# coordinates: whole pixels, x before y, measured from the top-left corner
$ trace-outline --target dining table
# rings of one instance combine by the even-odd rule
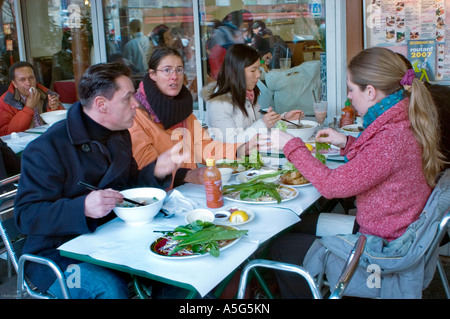
[[[65,243],[58,248],[61,255],[81,261],[91,263],[130,274],[134,277],[141,277],[171,285],[187,290],[186,297],[193,298],[204,297],[233,274],[236,269],[248,260],[262,245],[300,221],[302,213],[309,209],[322,195],[311,185],[295,188],[297,195],[293,198],[279,203],[257,204],[244,201],[231,199],[225,196],[224,207],[217,209],[210,209],[213,213],[230,208],[243,210],[252,213],[249,220],[241,224],[233,225],[240,230],[249,230],[246,234],[224,249],[221,249],[218,257],[207,254],[184,257],[172,257],[157,255],[151,248],[152,243],[162,236],[162,232],[172,230],[179,225],[186,225],[185,217],[189,211],[199,208],[207,209],[204,186],[195,184],[184,184],[169,192],[163,206],[173,213],[168,216],[159,213],[150,223],[138,225],[130,225],[117,217],[109,222],[99,227],[95,232],[81,235]],[[330,161],[326,164],[333,169],[343,163]],[[228,183],[237,183],[234,175]]]
[[[6,135],[0,137],[16,154],[21,154],[28,144],[32,141],[37,138],[42,134],[49,128],[49,124],[45,124],[36,128],[31,128],[23,132],[14,132],[10,134]]]

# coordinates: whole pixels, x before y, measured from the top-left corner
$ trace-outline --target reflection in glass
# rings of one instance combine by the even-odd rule
[[[8,74],[9,67],[15,62],[19,61],[19,56],[17,36],[16,23],[14,8],[14,2],[10,0],[8,1],[2,1],[0,6],[1,10],[0,21],[1,28],[0,29],[0,85],[1,83],[3,88],[1,94],[3,94],[3,90],[5,90],[10,82]]]
[[[170,46],[175,47],[181,52],[185,66],[185,84],[197,102],[197,89],[194,39],[193,12],[191,0],[144,1],[133,1],[132,6],[130,1],[104,0],[103,3],[107,56],[108,61],[120,59],[127,63],[133,71],[133,77],[136,87],[148,71],[148,59],[156,48],[163,46]],[[132,25],[134,23],[138,24],[137,20],[140,24],[138,35]],[[193,106],[196,107],[196,101]]]
[[[42,85],[55,91],[60,95],[61,102],[71,104],[77,100],[76,91],[76,84],[78,80],[91,63],[92,59],[93,45],[92,30],[89,1],[81,0],[38,0],[25,2],[27,6],[23,6],[27,40],[32,62],[35,67],[38,80]],[[48,19],[41,18],[48,17]]]
[[[258,99],[259,104],[264,108],[273,107],[276,112],[281,113],[296,109],[302,109],[307,116],[314,117],[313,102],[314,102],[313,91],[321,97],[321,90],[326,90],[326,78],[321,84],[320,69],[320,52],[325,52],[325,0],[299,0],[294,2],[269,0],[265,1],[258,1],[244,0],[240,5],[233,1],[231,6],[219,5],[228,1],[205,0],[199,7],[200,14],[203,69],[203,80],[205,84],[215,81],[222,65],[225,54],[230,46],[236,43],[245,43],[255,48],[260,53],[262,74],[258,84],[261,94]],[[290,67],[285,68],[280,66],[280,60],[290,59]]]

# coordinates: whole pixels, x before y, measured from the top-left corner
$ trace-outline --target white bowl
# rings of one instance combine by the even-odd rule
[[[157,188],[144,187],[140,188],[135,188],[122,191],[120,192],[127,198],[139,202],[143,200],[149,200],[156,198],[159,200],[144,206],[129,207],[117,206],[113,209],[117,216],[128,224],[133,225],[137,225],[149,223],[159,212],[163,204],[167,194],[164,190]],[[121,205],[133,205],[125,201]]]
[[[215,218],[214,214],[210,210],[204,209],[196,209],[187,213],[186,217],[185,218],[186,223],[189,224],[197,220],[200,220],[206,222],[213,222]]]
[[[55,123],[66,118],[67,114],[67,110],[58,110],[54,111],[51,111],[40,114],[40,115],[45,122],[50,126]]]
[[[317,122],[309,120],[301,120],[301,124],[304,126],[301,128],[296,127],[294,129],[292,124],[288,124],[288,126],[287,133],[300,138],[305,142],[314,134],[314,132],[319,125]]]
[[[222,185],[225,185],[230,179],[234,170],[232,168],[228,168],[224,167],[223,168],[219,168],[220,174],[221,172]]]
[[[341,128],[343,133],[346,135],[355,136],[353,137],[358,137],[361,131],[357,128],[361,126],[362,125],[356,124],[352,124],[350,125],[346,125]]]

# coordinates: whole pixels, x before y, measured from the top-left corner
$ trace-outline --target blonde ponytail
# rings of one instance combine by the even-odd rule
[[[440,149],[440,143],[439,120],[437,109],[430,94],[425,86],[417,77],[412,83],[409,113],[409,117],[411,124],[411,128],[416,140],[422,148],[422,168],[427,181],[430,186],[434,187],[436,178],[439,173],[443,168],[444,164],[444,157]]]

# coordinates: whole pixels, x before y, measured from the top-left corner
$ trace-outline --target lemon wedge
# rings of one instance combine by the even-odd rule
[[[313,150],[313,146],[311,144],[307,143],[305,143],[305,146],[309,149],[307,150],[312,151]]]
[[[239,210],[232,213],[229,218],[230,222],[236,223],[240,222],[244,222],[248,220],[249,218],[248,214],[245,211]]]

